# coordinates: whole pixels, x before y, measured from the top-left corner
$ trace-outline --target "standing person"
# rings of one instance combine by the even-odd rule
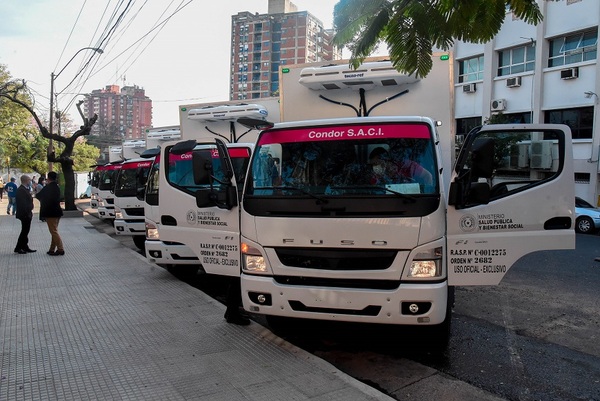
[[[8,199],[7,211],[7,215],[11,215],[11,206],[12,208],[12,215],[16,214],[17,205],[16,200],[16,196],[18,187],[15,183],[15,177],[11,177],[10,182],[5,185],[5,189]]]
[[[38,193],[39,194],[46,184],[46,181],[44,175],[43,175],[41,176],[40,176],[37,184],[34,191],[34,196],[37,198]],[[46,221],[44,217],[41,216],[41,213],[39,216],[39,220],[43,222]]]
[[[30,229],[33,215],[32,211],[34,206],[30,188],[31,178],[25,174],[20,177],[21,184],[18,188],[15,195],[17,212],[15,217],[21,221],[21,230],[14,252],[16,253],[23,254],[37,251],[28,247],[28,236]]]
[[[3,199],[4,187],[4,182],[2,177],[0,177],[0,201],[4,200]]]
[[[57,182],[57,172],[48,172],[47,183],[35,197],[40,200],[40,218],[46,221],[51,237],[51,242],[49,250],[47,254],[52,256],[63,255],[65,254],[61,237],[58,232],[58,227],[60,219],[63,215],[63,211],[60,205],[60,189]]]

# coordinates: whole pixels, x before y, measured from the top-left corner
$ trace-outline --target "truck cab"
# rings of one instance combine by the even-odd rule
[[[239,123],[239,119],[252,118],[264,120],[268,116],[278,119],[279,111],[278,98],[257,99],[256,103],[228,102],[182,105],[180,109],[181,140],[161,144],[161,154],[156,158],[147,184],[145,212],[146,216],[146,255],[148,259],[173,271],[193,272],[202,267],[202,258],[206,256],[206,250],[197,247],[197,236],[203,226],[209,224],[210,218],[198,212],[196,193],[207,188],[209,184],[208,179],[194,181],[193,156],[200,154],[211,154],[215,156],[208,161],[216,176],[223,176],[221,160],[217,155],[214,137],[222,138],[227,144],[232,162],[236,166],[232,179],[237,183],[242,182],[253,146],[249,141],[255,141],[257,132],[254,128],[245,126]],[[227,223],[238,226],[237,222],[232,221]]]
[[[114,227],[117,235],[125,235],[132,236],[135,244],[140,250],[144,250],[145,235],[144,202],[138,198],[138,192],[143,191],[152,165],[152,160],[145,158],[139,158],[125,161],[124,161],[117,173],[114,185],[114,206],[115,214]]]
[[[99,218],[106,220],[114,220],[115,216],[114,201],[114,192],[113,192],[116,175],[121,166],[121,161],[114,161],[103,166],[100,170],[97,195],[98,209]]]

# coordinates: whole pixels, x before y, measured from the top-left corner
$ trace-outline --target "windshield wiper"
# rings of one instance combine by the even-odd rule
[[[393,190],[383,186],[373,185],[371,186],[341,186],[331,187],[332,190],[350,190],[354,189],[363,190],[370,190],[372,189],[381,190],[395,194],[404,199],[409,200],[413,203],[416,202],[416,198],[414,196]]]
[[[279,186],[275,187],[263,187],[253,188],[256,190],[290,190],[300,192],[313,198],[317,200],[323,204],[327,204],[328,200],[324,198],[314,194],[304,189],[299,187],[289,186]]]

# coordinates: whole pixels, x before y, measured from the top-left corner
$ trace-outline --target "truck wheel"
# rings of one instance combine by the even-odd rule
[[[593,230],[594,224],[591,218],[590,218],[586,216],[581,216],[583,217],[580,217],[576,220],[575,229],[577,233],[587,234],[592,232]]]
[[[145,243],[146,237],[144,236],[133,236],[133,241],[135,245],[140,251],[144,252],[145,250]]]

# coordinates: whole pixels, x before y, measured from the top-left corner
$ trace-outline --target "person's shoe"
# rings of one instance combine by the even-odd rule
[[[27,252],[27,251],[20,249],[19,250],[15,250],[15,253],[22,254],[26,254]]]
[[[51,250],[46,253],[49,255],[50,255],[54,256],[55,255],[55,251],[54,251]]]
[[[29,248],[24,250],[26,251],[24,252],[31,253],[37,252],[37,250],[34,250]]]
[[[54,256],[61,256],[65,254],[64,250],[60,251],[56,250],[58,251],[51,252],[53,253],[48,253],[49,255]]]

